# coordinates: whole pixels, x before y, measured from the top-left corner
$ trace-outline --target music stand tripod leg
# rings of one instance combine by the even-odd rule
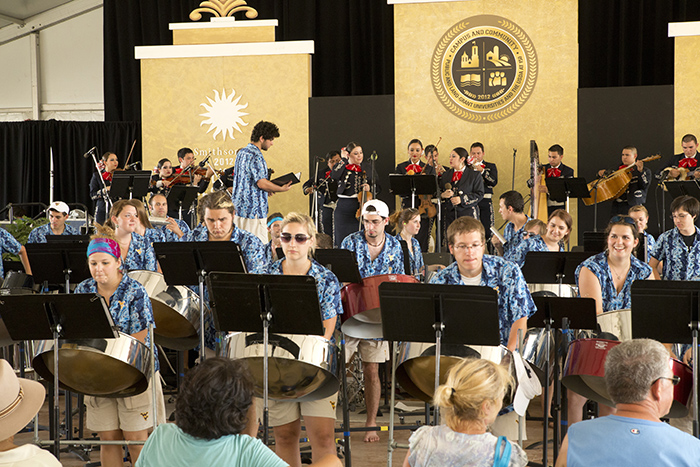
[[[205,358],[205,333],[204,310],[204,282],[207,271],[201,270],[198,273],[199,281],[198,288],[200,301],[199,299],[200,333],[200,363],[204,362]]]
[[[444,323],[437,321],[433,326],[435,330],[436,341],[435,356],[435,383],[434,381],[435,392],[438,388],[440,383],[440,367],[441,345],[441,341],[442,333],[444,329]],[[438,426],[440,423],[440,413],[439,409],[436,405],[434,408],[434,418],[435,426]]]
[[[340,365],[341,371],[341,379],[343,391],[342,398],[343,396],[343,428],[345,464],[345,467],[352,467],[350,448],[350,441],[349,412],[347,396],[346,352],[345,341],[345,334],[341,332],[340,336],[341,340],[340,357],[341,361]]]
[[[396,447],[396,443],[394,437],[395,394],[396,386],[396,379],[395,375],[397,366],[398,354],[398,342],[394,341],[392,347],[393,352],[392,359],[391,384],[390,406],[389,413],[389,433],[388,456],[387,466],[392,467],[393,451]]]
[[[699,414],[700,405],[698,398],[699,393],[697,381],[698,381],[698,363],[698,330],[700,323],[696,321],[691,322],[692,334],[692,368],[694,380],[693,385],[693,401],[694,405],[693,412],[693,436],[700,438],[700,433],[699,422],[700,412]]]

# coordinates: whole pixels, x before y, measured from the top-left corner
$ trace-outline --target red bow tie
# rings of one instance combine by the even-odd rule
[[[685,158],[681,160],[680,159],[679,166],[681,168],[695,168],[697,165],[697,160],[694,158]]]
[[[330,177],[331,171],[329,170],[325,172],[325,178],[326,178]]]
[[[454,172],[452,176],[452,180],[451,180],[453,183],[461,180],[463,173],[463,171],[456,171],[458,172]]]
[[[113,174],[114,173],[105,171],[106,172],[102,172],[102,179],[105,181],[110,181],[111,183],[113,176]]]
[[[346,167],[347,170],[355,172],[361,172],[361,166],[356,164],[347,164]]]
[[[622,164],[624,165],[620,165],[618,169],[619,170],[623,169],[629,166]]]
[[[561,170],[558,168],[548,168],[547,171],[546,178],[556,178],[561,177]]]
[[[415,175],[416,174],[420,174],[422,171],[422,167],[418,164],[411,164],[406,167],[406,172],[413,171]]]

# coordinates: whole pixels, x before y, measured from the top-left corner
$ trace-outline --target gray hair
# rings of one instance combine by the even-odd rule
[[[605,363],[605,381],[608,392],[612,400],[616,403],[634,403],[644,400],[649,393],[651,385],[658,379],[665,376],[669,373],[669,353],[665,347],[657,341],[650,339],[635,339],[618,344],[609,351]]]

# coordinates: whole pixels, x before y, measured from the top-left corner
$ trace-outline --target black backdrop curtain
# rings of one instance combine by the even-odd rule
[[[48,204],[50,197],[50,182],[51,156],[53,152],[54,172],[54,200],[61,200],[70,203],[83,203],[93,212],[93,207],[89,195],[89,181],[95,168],[91,158],[86,159],[82,156],[91,148],[96,146],[98,158],[105,151],[115,152],[118,156],[122,167],[135,139],[140,137],[140,125],[132,122],[70,122],[51,120],[46,121],[0,122],[0,157],[4,179],[0,192],[0,209],[10,203],[41,202]],[[137,143],[129,163],[141,160],[140,147]]]
[[[393,94],[393,8],[382,0],[247,0],[259,13],[258,19],[278,19],[279,23],[276,32],[276,41],[315,40],[315,50],[312,60],[313,97]],[[172,35],[167,24],[174,22],[190,22],[188,14],[201,3],[196,0],[104,0],[104,88],[106,121],[140,121],[140,66],[134,55],[134,47],[142,45],[172,45]],[[208,21],[208,14],[199,21]]]

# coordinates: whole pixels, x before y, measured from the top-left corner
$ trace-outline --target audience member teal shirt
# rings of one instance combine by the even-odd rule
[[[210,440],[196,438],[185,433],[175,424],[166,423],[160,425],[149,437],[136,463],[136,467],[181,467],[204,466],[247,467],[284,467],[288,465],[258,439],[253,438],[247,435],[229,435]]]

